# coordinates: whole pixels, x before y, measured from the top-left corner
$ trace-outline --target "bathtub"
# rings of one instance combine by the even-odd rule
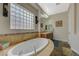
[[[7,54],[9,56],[31,56],[35,55],[40,51],[45,48],[45,45],[46,47],[48,43],[48,39],[44,38],[36,38],[31,40],[25,41],[16,45],[9,50]]]

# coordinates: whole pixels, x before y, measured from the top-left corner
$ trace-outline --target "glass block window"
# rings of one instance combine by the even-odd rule
[[[13,29],[35,29],[35,18],[34,20],[35,15],[31,12],[18,4],[11,3],[10,6],[10,28]]]

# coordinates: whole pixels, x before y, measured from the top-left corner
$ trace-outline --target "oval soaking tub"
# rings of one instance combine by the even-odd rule
[[[36,55],[36,53],[40,51],[46,46],[47,46],[48,42],[48,39],[44,38],[36,38],[31,40],[25,41],[16,45],[8,51],[7,55],[10,56],[31,56]]]

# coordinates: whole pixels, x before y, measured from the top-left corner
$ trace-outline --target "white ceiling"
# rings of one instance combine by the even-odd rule
[[[39,6],[49,15],[60,13],[68,10],[69,4],[70,3],[58,3],[58,5],[55,4],[57,3],[38,3]]]

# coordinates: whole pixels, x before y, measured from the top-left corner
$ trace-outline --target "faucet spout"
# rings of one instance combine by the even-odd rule
[[[34,53],[35,57],[37,55],[36,48],[37,47],[33,46],[33,50],[35,54]]]

